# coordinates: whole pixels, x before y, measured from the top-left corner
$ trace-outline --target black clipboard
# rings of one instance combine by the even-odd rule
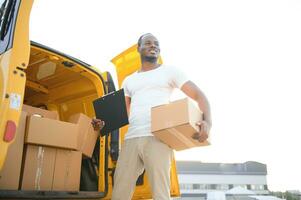
[[[100,132],[102,136],[122,127],[123,126],[129,124],[128,119],[125,101],[124,89],[120,89],[120,90],[112,92],[104,96],[93,101],[94,110],[96,115],[96,118],[101,120],[105,122],[105,126],[100,130]]]

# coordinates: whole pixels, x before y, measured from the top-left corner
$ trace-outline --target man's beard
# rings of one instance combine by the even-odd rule
[[[142,61],[152,63],[157,63],[158,58],[157,57],[145,56],[143,58],[142,56]]]

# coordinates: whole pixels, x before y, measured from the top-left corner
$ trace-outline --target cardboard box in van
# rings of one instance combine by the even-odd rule
[[[55,165],[53,179],[52,190],[55,191],[79,191],[80,184],[81,162],[82,157],[82,153],[78,151],[67,150],[61,149],[57,149]]]
[[[92,119],[89,117],[81,113],[79,113],[71,116],[68,121],[74,123],[78,125],[78,131],[77,150],[81,151],[84,155],[88,157],[92,157],[92,154],[98,137],[98,133],[95,131],[94,130],[92,125],[91,124]]]
[[[59,120],[59,115],[57,111],[51,111],[39,108],[34,107],[27,105],[23,104],[22,110],[28,113],[28,115],[32,115],[36,114],[41,116],[41,117],[53,119]]]
[[[29,116],[27,120],[27,126],[26,130],[25,143],[32,144],[48,146],[55,147],[71,149],[75,150],[77,149],[78,129],[78,125],[76,124],[60,121],[52,119],[34,116]]]
[[[9,146],[6,158],[6,160],[2,169],[0,173],[0,189],[7,190],[18,190],[20,177],[23,150],[24,138],[26,122],[26,119],[27,113],[23,112],[21,112],[21,114],[16,132],[15,139],[11,145]]]
[[[32,145],[27,145],[26,147],[22,175],[21,190],[30,190],[63,191],[79,191],[80,182],[81,162],[82,155],[81,152],[64,149],[61,149],[49,147]]]
[[[172,148],[176,150],[182,150],[194,147],[201,146],[209,145],[209,141],[202,142],[202,143],[195,139],[193,139],[193,135],[199,131],[199,127],[195,124],[201,121],[202,117],[202,113],[188,98],[184,99],[178,100],[165,105],[156,106],[151,109],[151,130],[153,134],[163,142],[168,145]]]
[[[53,175],[55,166],[56,150],[55,148],[41,146],[31,145],[26,145],[25,150],[24,164],[23,166],[22,175],[21,190],[46,190],[50,191],[52,189]]]

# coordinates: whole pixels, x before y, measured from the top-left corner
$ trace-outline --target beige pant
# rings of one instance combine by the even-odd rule
[[[114,178],[114,185],[113,189],[112,200],[130,200],[132,196],[135,189],[137,179],[141,173],[145,170],[151,186],[153,199],[156,200],[170,200],[170,170],[173,153],[172,149],[154,137],[150,136],[148,137],[143,137],[128,139],[123,143],[120,154],[118,159],[115,173]]]

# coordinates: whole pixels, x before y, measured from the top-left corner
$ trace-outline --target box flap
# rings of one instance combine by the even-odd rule
[[[40,115],[45,118],[47,118],[59,120],[59,115],[57,111],[51,111],[39,108],[34,107],[27,105],[23,104],[22,110],[28,113],[28,115],[32,115],[36,114]]]
[[[81,151],[84,155],[88,157],[92,157],[92,156],[96,142],[98,137],[98,133],[96,131],[95,132],[91,123],[92,119],[84,114],[80,113],[78,113],[73,115],[68,119],[69,122],[74,123],[78,125],[78,146],[77,150]]]

